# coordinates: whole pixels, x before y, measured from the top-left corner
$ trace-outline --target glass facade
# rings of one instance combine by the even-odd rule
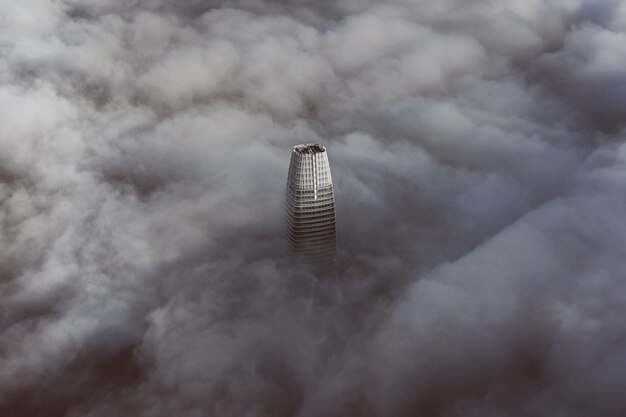
[[[287,238],[292,254],[314,261],[334,262],[336,247],[335,206],[333,187],[329,163],[325,147],[318,144],[302,144],[294,147],[291,156],[287,185],[287,202],[286,206],[287,216]]]

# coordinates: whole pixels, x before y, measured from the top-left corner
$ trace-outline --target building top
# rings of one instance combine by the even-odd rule
[[[322,145],[318,144],[301,144],[300,145],[296,145],[293,149],[295,153],[302,154],[311,154],[322,153],[326,152],[326,148]]]

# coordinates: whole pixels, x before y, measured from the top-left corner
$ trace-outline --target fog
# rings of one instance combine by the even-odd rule
[[[620,417],[626,414],[626,286],[623,281],[626,268],[626,2],[615,0],[339,0],[335,1],[191,0],[28,0],[0,4],[0,416],[126,416],[263,416]],[[322,276],[288,259],[283,233],[286,176],[292,145],[313,142],[324,143],[329,153],[337,206],[338,252],[336,273]]]

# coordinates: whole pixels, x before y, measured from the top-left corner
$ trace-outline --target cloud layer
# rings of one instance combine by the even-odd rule
[[[10,416],[480,416],[623,416],[626,411],[626,333],[624,329],[626,250],[626,147],[623,143],[626,124],[626,2],[615,0],[467,0],[211,1],[32,0],[0,3],[0,313],[0,414]],[[292,145],[318,141],[328,147],[337,198],[339,246],[337,278],[318,277],[285,259],[282,233],[284,189]]]

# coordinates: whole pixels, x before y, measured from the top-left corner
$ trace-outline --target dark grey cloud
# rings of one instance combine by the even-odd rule
[[[33,0],[0,5],[0,238],[0,414],[10,416],[560,416],[624,416],[626,334],[622,322],[626,301],[623,278],[626,241],[624,64],[626,60],[626,3],[619,1],[409,1],[405,0],[275,1],[113,1]],[[339,244],[337,277],[319,277],[287,260],[282,235],[284,190],[291,145],[321,141],[329,150],[337,197]]]

